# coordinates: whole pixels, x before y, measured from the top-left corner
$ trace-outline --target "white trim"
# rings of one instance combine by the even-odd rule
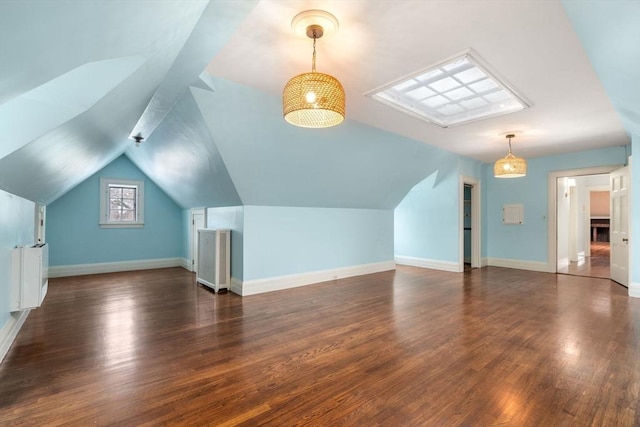
[[[189,260],[186,258],[179,258],[180,265],[177,265],[189,271],[192,271],[191,268]]]
[[[99,228],[140,228],[144,226],[144,181],[141,180],[100,177],[100,207]],[[109,185],[120,186],[130,186],[136,188],[136,206],[135,210],[136,216],[136,221],[131,222],[109,221]]]
[[[471,210],[471,257],[470,261],[472,269],[481,267],[481,181],[475,178],[461,175],[459,177],[459,223],[458,227],[459,231],[459,259],[457,271],[464,271],[464,212],[464,184],[472,185],[471,194],[472,203]]]
[[[481,267],[487,267],[489,265],[489,261],[487,257],[482,257],[481,260]]]
[[[231,277],[230,284],[230,291],[236,294],[241,295],[242,295],[242,290],[243,282],[235,277]]]
[[[179,257],[174,258],[154,259],[143,260],[127,261],[73,265],[59,266],[50,266],[48,270],[48,275],[50,278],[74,276],[117,272],[141,270],[162,268],[175,267],[184,267],[185,263],[189,263],[186,259]]]
[[[628,290],[628,295],[631,297],[640,298],[640,282],[631,282],[629,287]]]
[[[13,313],[0,331],[0,363],[4,359],[23,324],[30,312],[30,310],[24,310],[17,313]]]
[[[617,165],[605,166],[568,170],[554,171],[548,173],[548,212],[547,216],[548,220],[547,233],[547,262],[545,271],[553,273],[557,273],[557,178],[573,176],[595,175],[602,174],[608,174],[622,166]]]
[[[542,262],[519,260],[496,258],[487,258],[488,265],[493,266],[525,270],[543,272],[548,272],[547,263]]]
[[[568,258],[564,258],[557,261],[557,266],[558,270],[561,269],[565,268],[569,266],[569,260]]]
[[[464,271],[464,266],[457,262],[446,261],[429,259],[405,256],[396,256],[395,259],[396,264],[444,271],[453,272],[460,272]]]
[[[268,278],[248,280],[241,282],[234,278],[231,284],[231,291],[244,296],[298,287],[332,280],[375,273],[384,271],[395,270],[395,264],[393,260],[382,262],[352,266],[326,270]]]
[[[188,262],[189,266],[186,267],[189,271],[196,272],[197,268],[197,253],[198,243],[197,245],[198,228],[207,228],[207,209],[203,207],[199,208],[191,208],[189,211],[189,258]],[[195,215],[202,215],[203,219],[202,227],[197,227],[195,223]]]

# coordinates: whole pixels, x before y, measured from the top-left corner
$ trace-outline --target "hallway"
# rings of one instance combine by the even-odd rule
[[[581,259],[577,262],[571,262],[567,267],[559,268],[557,273],[598,278],[610,278],[610,242],[591,242],[591,256]]]

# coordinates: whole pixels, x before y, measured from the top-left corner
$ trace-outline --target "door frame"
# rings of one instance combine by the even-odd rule
[[[206,227],[207,221],[206,212],[206,208],[193,208],[189,210],[189,271],[196,272],[196,266],[195,262],[197,253],[195,253],[194,248],[197,243],[194,239],[194,235],[195,237],[198,229],[195,225],[194,215],[202,215],[204,220],[204,227]]]
[[[608,185],[598,185],[596,186],[590,186],[586,187],[585,215],[586,218],[591,218],[591,193],[605,191],[609,192],[610,189]],[[589,223],[586,223],[585,238],[586,236],[585,256],[590,258],[591,254],[590,252],[591,234],[591,228]]]
[[[481,181],[477,178],[459,175],[459,223],[458,227],[459,233],[459,256],[458,269],[460,272],[464,271],[464,190],[465,184],[472,186],[471,193],[471,268],[481,268],[481,232],[480,228],[481,220]]]
[[[614,211],[614,198],[619,194],[613,189],[614,179],[614,173],[620,172],[620,169],[625,169],[624,174],[618,175],[625,177],[623,179],[626,192],[626,208],[627,212],[626,216],[627,220],[626,227],[626,238],[628,239],[631,235],[630,229],[632,221],[630,213],[631,209],[631,165],[626,165],[610,174],[610,219],[610,248],[611,270],[611,279],[621,285],[630,288],[632,282],[631,277],[632,266],[631,261],[631,245],[627,239],[626,247],[627,255],[624,261],[626,264],[626,274],[620,275],[614,273],[614,252],[615,244],[618,239],[619,235],[616,230],[620,221],[615,221],[616,215]],[[623,237],[622,242],[625,242]]]
[[[553,171],[548,173],[548,213],[547,218],[548,227],[547,244],[548,242],[547,272],[556,273],[558,269],[557,264],[557,178],[589,175],[608,174],[624,166],[619,164],[618,165],[604,166],[576,169]]]

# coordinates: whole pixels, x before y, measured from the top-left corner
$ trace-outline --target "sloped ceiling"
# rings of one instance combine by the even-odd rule
[[[488,163],[505,152],[503,132],[522,131],[513,149],[520,155],[533,156],[628,144],[628,134],[638,132],[640,113],[638,79],[640,32],[640,3],[632,1],[526,1],[429,2],[418,0],[395,2],[358,0],[344,1],[261,0],[116,2],[103,0],[39,1],[0,1],[0,188],[32,200],[48,204],[123,153],[184,208],[200,206],[263,205],[393,208],[414,184],[437,171],[440,176],[456,169],[456,152]],[[368,90],[472,47],[533,102],[533,107],[523,112],[445,130],[388,109],[363,95]],[[330,10],[342,24],[337,36],[319,41],[319,69],[339,76],[347,89],[347,121],[336,128],[319,130],[293,128],[281,120],[280,91],[288,78],[309,68],[309,40],[296,39],[289,28],[292,16],[311,7]],[[129,136],[139,134],[146,140],[136,149]]]

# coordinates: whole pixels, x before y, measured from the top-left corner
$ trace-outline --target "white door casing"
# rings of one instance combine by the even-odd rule
[[[477,178],[465,176],[459,176],[459,254],[458,271],[464,271],[464,233],[463,229],[464,221],[464,184],[472,186],[471,193],[471,197],[472,201],[471,206],[471,268],[481,268],[481,237],[480,228],[481,220],[480,216],[481,208],[481,182]]]
[[[190,214],[190,257],[191,271],[195,272],[197,271],[198,229],[206,228],[205,219],[205,208],[198,208],[196,209],[191,209]]]
[[[624,167],[610,173],[610,257],[611,279],[625,286],[629,286],[629,206],[629,167]]]

